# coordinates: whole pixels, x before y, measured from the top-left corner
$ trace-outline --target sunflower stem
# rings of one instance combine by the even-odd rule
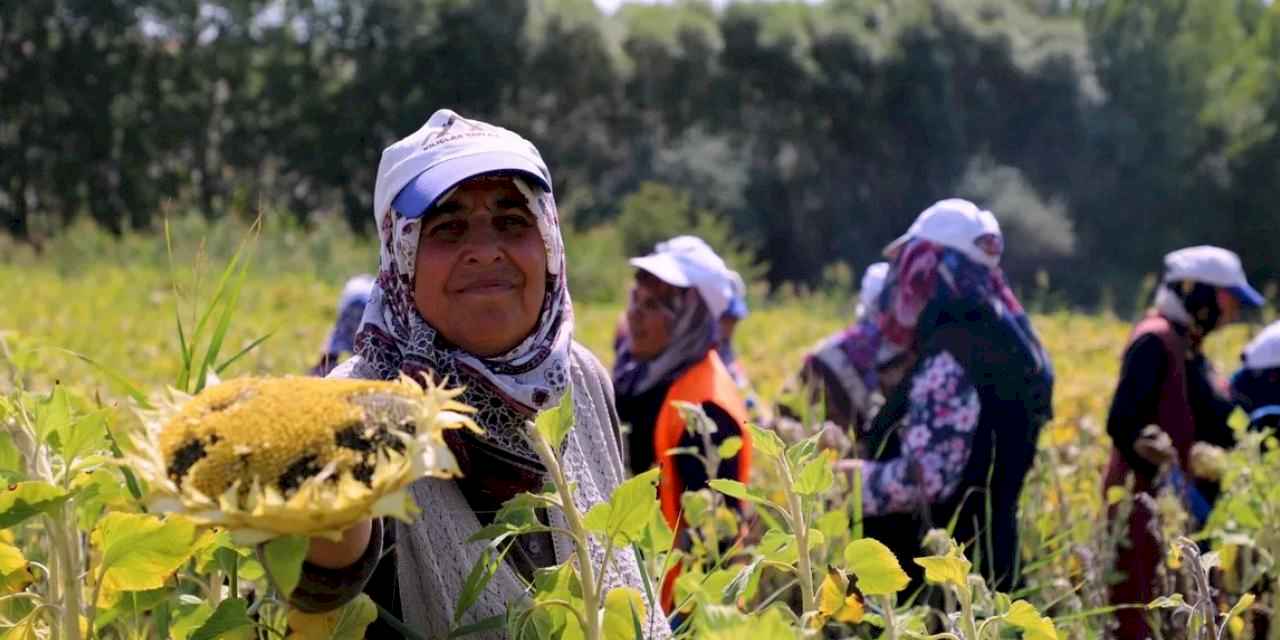
[[[223,600],[223,575],[221,571],[215,569],[210,573],[209,580],[209,593],[208,597],[210,607],[216,610]]]
[[[784,490],[787,496],[791,522],[798,549],[798,569],[803,602],[803,611],[807,614],[817,610],[813,574],[811,564],[807,523],[801,497],[795,492],[794,483],[789,461],[782,455],[780,462],[784,484]]]
[[[898,640],[898,631],[896,623],[896,615],[894,609],[894,596],[882,596],[881,598],[885,628],[885,633],[884,638],[887,640]]]
[[[529,433],[534,449],[552,477],[562,501],[562,511],[569,526],[575,546],[583,597],[583,607],[582,618],[586,640],[602,640],[599,600],[599,589],[592,564],[588,542],[589,536],[580,514],[574,503],[571,489],[557,458],[549,442],[538,429],[530,429]]]
[[[69,501],[61,505],[56,512],[56,517],[51,518],[50,539],[60,572],[61,587],[60,612],[61,637],[70,640],[81,640],[80,616],[82,606],[80,577],[82,562],[79,534],[75,524],[74,505]]]
[[[229,575],[230,591],[232,598],[240,598],[238,580],[238,574],[239,556],[235,555],[233,558]]]
[[[969,588],[967,584],[964,588],[956,588],[961,608],[961,613],[959,624],[962,635],[968,640],[979,640],[978,631],[972,605],[972,596]]]
[[[52,512],[45,515],[50,549],[50,602],[40,605],[56,612],[56,625],[61,628],[61,639],[81,640],[80,617],[82,605],[80,576],[83,569],[82,549],[73,501],[68,500]],[[11,430],[15,444],[28,462],[32,476],[53,484],[58,481],[48,447],[41,444],[37,436],[33,418],[20,403],[18,429]]]

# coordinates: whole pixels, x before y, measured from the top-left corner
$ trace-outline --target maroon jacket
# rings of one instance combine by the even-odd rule
[[[1179,464],[1188,469],[1189,450],[1196,439],[1196,430],[1187,384],[1187,353],[1191,346],[1190,341],[1162,316],[1153,314],[1138,323],[1130,337],[1130,346],[1142,336],[1155,335],[1163,343],[1167,357],[1164,377],[1159,388],[1159,400],[1153,415],[1145,416],[1148,424],[1157,424],[1169,435],[1178,454]],[[1159,544],[1148,530],[1151,514],[1139,503],[1135,503],[1128,519],[1128,533],[1132,546],[1117,557],[1116,568],[1126,574],[1125,581],[1112,586],[1110,595],[1112,604],[1149,603],[1155,596],[1153,586],[1157,568],[1163,554]],[[1150,634],[1143,610],[1127,609],[1116,613],[1120,625],[1117,638],[1145,638]],[[1103,488],[1124,484],[1127,476],[1133,471],[1119,450],[1113,447]],[[1144,492],[1151,490],[1154,478],[1146,472],[1135,472],[1135,491]],[[1116,518],[1114,511],[1109,517]]]
[[[1179,463],[1184,469],[1189,467],[1189,454],[1191,446],[1196,440],[1196,427],[1188,389],[1187,354],[1191,347],[1189,339],[1178,331],[1169,320],[1153,313],[1138,323],[1130,337],[1130,346],[1143,335],[1155,335],[1163,343],[1167,357],[1165,375],[1159,390],[1159,401],[1154,415],[1148,416],[1148,424],[1158,424],[1169,436],[1178,453]],[[1113,448],[1105,479],[1104,486],[1123,485],[1126,477],[1133,470],[1119,451]],[[1153,478],[1144,473],[1136,473],[1136,491],[1149,491]],[[1122,377],[1128,372],[1121,371]]]

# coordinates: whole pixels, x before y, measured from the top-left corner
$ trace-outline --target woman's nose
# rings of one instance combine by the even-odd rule
[[[633,300],[628,303],[624,316],[629,326],[634,326],[638,324],[641,319],[642,311],[635,301]]]
[[[473,225],[471,231],[466,235],[464,245],[464,258],[467,262],[475,264],[485,264],[503,261],[503,254],[500,234],[490,225]]]

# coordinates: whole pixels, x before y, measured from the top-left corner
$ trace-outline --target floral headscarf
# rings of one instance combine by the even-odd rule
[[[877,389],[879,384],[878,372],[876,368],[878,351],[882,340],[878,324],[872,319],[862,317],[856,323],[821,343],[807,358],[808,362],[824,357],[829,352],[838,353],[843,361],[853,368],[860,379],[864,388],[868,390]]]
[[[1007,284],[1000,269],[979,264],[957,250],[917,238],[906,245],[893,264],[880,299],[881,304],[880,329],[882,336],[879,359],[883,363],[899,353],[916,347],[918,326],[921,314],[930,303],[936,300],[979,300],[991,305],[1000,319],[1010,325],[1041,368],[1050,367],[1047,355],[1033,330],[1022,306]]]
[[[670,381],[704,358],[709,350],[716,344],[718,332],[717,320],[694,288],[678,289],[675,297],[671,332],[672,336],[671,342],[665,350],[654,359],[647,361],[637,361],[631,352],[631,343],[628,335],[622,335],[616,345],[616,361],[613,372],[615,390],[619,396],[635,396],[651,389],[661,383]]]
[[[406,218],[391,211],[379,218],[380,258],[379,272],[356,339],[355,353],[362,358],[360,376],[389,380],[405,373],[415,376],[424,372],[467,388],[459,400],[477,409],[476,421],[486,430],[474,445],[491,449],[490,453],[535,472],[542,468],[524,433],[524,425],[537,411],[556,405],[569,386],[569,365],[574,323],[572,306],[567,286],[563,243],[553,194],[532,187],[519,176],[512,178],[525,197],[545,245],[547,258],[546,291],[536,328],[526,339],[505,354],[482,358],[452,345],[422,318],[413,299],[415,268],[422,218]]]

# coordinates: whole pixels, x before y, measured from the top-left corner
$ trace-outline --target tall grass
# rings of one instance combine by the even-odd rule
[[[172,309],[179,307],[184,328],[193,329],[199,321],[195,302],[213,298],[220,273],[250,232],[251,223],[233,218],[211,223],[195,215],[169,220],[173,267],[163,234],[129,233],[117,238],[83,222],[36,250],[0,236],[0,328],[31,344],[70,349],[113,366],[141,384],[169,384],[177,378],[174,354],[180,352]],[[266,216],[252,248],[252,258],[223,347],[224,355],[235,354],[268,333],[271,337],[228,369],[227,374],[304,372],[312,365],[335,317],[338,293],[348,276],[377,270],[377,240],[351,233],[340,220],[303,229],[287,216]],[[734,343],[763,395],[772,396],[799,365],[804,352],[820,338],[852,321],[854,295],[835,277],[824,291],[802,291],[788,286],[771,292],[761,284],[751,288],[752,313],[740,326]],[[632,273],[613,230],[602,228],[586,232],[566,232],[578,338],[608,365],[612,360],[612,340]],[[1038,315],[1036,323],[1059,364],[1060,401],[1070,404],[1077,395],[1104,399],[1116,371],[1128,324],[1108,315],[1096,316],[1056,311]],[[86,365],[51,351],[43,353],[38,373],[46,382],[89,378]],[[1208,350],[1224,368],[1235,366],[1241,344],[1253,329],[1243,325],[1210,340]],[[1036,291],[1026,297],[1051,300],[1052,292]],[[1062,309],[1055,304],[1034,304],[1039,309]],[[1083,386],[1090,390],[1082,395],[1068,390]],[[1133,316],[1127,307],[1121,318]]]

